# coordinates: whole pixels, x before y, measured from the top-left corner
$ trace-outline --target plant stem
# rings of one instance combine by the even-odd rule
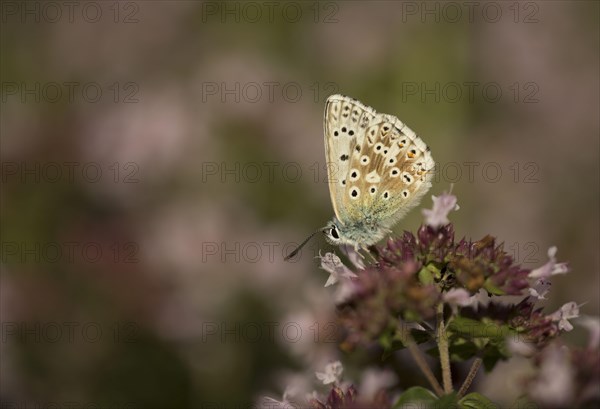
[[[458,392],[458,396],[459,398],[463,396],[466,392],[470,386],[476,375],[482,363],[482,359],[480,358],[476,358],[472,365],[466,378],[462,386],[461,387]]]
[[[404,343],[411,354],[417,365],[425,376],[438,396],[444,395],[444,391],[427,363],[425,358],[412,336],[409,329],[404,330],[404,324],[400,322],[400,328],[397,333],[403,343]]]
[[[444,391],[447,394],[451,393],[453,389],[450,364],[448,340],[446,333],[443,313],[444,305],[441,301],[437,308],[437,340],[440,358],[440,362],[442,371],[442,376]]]

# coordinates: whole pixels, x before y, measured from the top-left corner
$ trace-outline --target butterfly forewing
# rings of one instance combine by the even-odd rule
[[[329,173],[329,183],[332,202],[337,218],[344,224],[351,224],[368,216],[383,227],[391,226],[417,204],[430,187],[435,164],[425,143],[395,116],[377,113],[372,109],[351,98],[335,95],[328,98],[325,115],[325,141]]]
[[[362,144],[365,134],[365,130],[376,117],[376,113],[372,108],[368,107],[353,99],[339,95],[333,95],[328,98],[326,105],[324,123],[325,144],[328,174],[328,180],[331,198],[335,213],[339,221],[345,224],[351,216],[352,209],[347,208],[342,201],[348,186],[348,174],[353,148],[356,144]]]

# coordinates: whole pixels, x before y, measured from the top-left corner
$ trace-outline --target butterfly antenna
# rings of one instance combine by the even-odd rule
[[[295,256],[309,241],[309,240],[313,238],[316,234],[324,231],[324,228],[321,228],[311,234],[294,250],[284,258],[284,261],[287,261]]]

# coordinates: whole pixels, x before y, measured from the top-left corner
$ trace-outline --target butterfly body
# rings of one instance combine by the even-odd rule
[[[335,217],[330,221],[329,226],[326,232],[326,236],[331,244],[344,244],[354,246],[359,243],[363,248],[372,245],[384,237],[390,230],[380,225],[376,217],[367,217],[363,220],[358,220],[351,224],[344,225]]]
[[[416,134],[395,116],[379,113],[356,100],[342,95],[332,95],[327,99],[324,122],[325,145],[329,186],[335,217],[323,231],[330,243],[350,245],[357,249],[366,248],[383,238],[405,214],[419,203],[421,198],[430,188],[435,164],[428,147]]]

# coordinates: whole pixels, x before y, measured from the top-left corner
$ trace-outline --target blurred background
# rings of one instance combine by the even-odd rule
[[[286,385],[313,377],[329,361],[340,358],[346,365],[345,378],[352,380],[373,357],[366,353],[340,353],[334,316],[335,287],[323,288],[328,276],[314,257],[329,246],[317,238],[294,261],[285,263],[282,256],[333,216],[327,187],[322,128],[324,100],[332,93],[348,94],[381,112],[397,115],[428,143],[439,166],[431,193],[440,194],[453,184],[461,209],[452,215],[458,236],[478,238],[491,233],[528,269],[546,263],[548,246],[558,245],[558,260],[570,262],[572,273],[556,278],[546,307],[549,314],[571,299],[584,304],[582,314],[599,316],[599,3],[582,1],[522,2],[206,2],[184,1],[65,2],[7,1],[1,3],[1,242],[1,392],[3,407],[48,407],[50,403],[137,408],[250,408],[260,394],[280,398]],[[492,375],[479,374],[475,388],[499,402],[507,402],[519,391],[508,383],[518,369],[509,360]],[[415,383],[414,365],[401,353],[393,362],[407,373],[397,381],[401,387]],[[422,220],[419,209],[395,226],[397,232],[416,229]],[[569,335],[573,343],[585,344],[586,332],[578,328]],[[432,206],[428,194],[421,206]]]

